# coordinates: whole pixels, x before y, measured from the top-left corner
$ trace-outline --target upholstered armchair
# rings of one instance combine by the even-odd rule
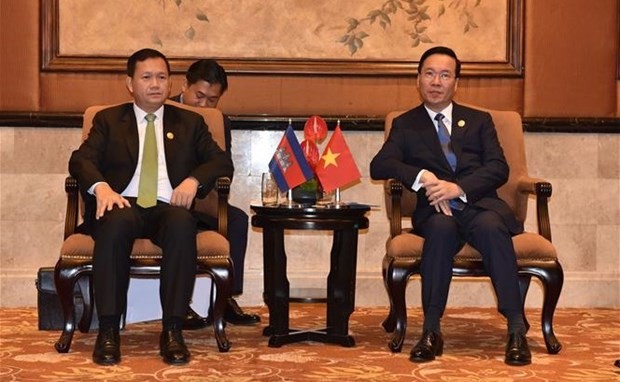
[[[529,177],[526,164],[524,141],[521,119],[518,113],[510,111],[485,110],[490,113],[495,124],[499,139],[510,168],[510,175],[507,183],[498,190],[499,195],[513,210],[519,220],[525,222],[529,197],[532,196],[536,199],[537,233],[527,232],[514,236],[513,241],[517,256],[520,289],[525,317],[525,298],[533,275],[541,281],[543,290],[543,302],[541,318],[542,331],[548,353],[555,354],[561,350],[561,345],[553,331],[553,317],[563,284],[563,271],[552,243],[548,207],[548,201],[552,192],[551,184],[543,180]],[[410,221],[416,202],[416,194],[396,180],[391,179],[385,182],[386,209],[390,225],[390,233],[383,262],[383,278],[390,302],[390,309],[387,317],[382,324],[386,332],[394,332],[388,346],[394,352],[400,352],[405,338],[407,323],[405,294],[408,281],[411,276],[419,273],[420,263],[424,239],[403,228],[402,219]],[[455,258],[453,264],[453,276],[487,276],[483,267],[481,255],[469,245],[465,245]],[[385,139],[389,135],[393,119],[404,112],[390,112],[385,119]],[[529,324],[526,318],[526,324],[529,330]]]
[[[82,217],[83,207],[76,180],[69,176],[64,184],[67,195],[67,204],[64,239],[55,268],[55,284],[64,314],[64,326],[63,331],[55,345],[56,350],[61,353],[69,352],[75,328],[74,289],[80,289],[83,300],[83,313],[78,324],[79,330],[85,333],[89,330],[94,308],[92,284],[92,261],[94,242],[90,236],[76,232],[76,228]],[[219,178],[213,191],[203,199],[197,199],[195,206],[196,210],[218,217],[218,231],[200,231],[196,236],[198,259],[196,274],[210,276],[214,282],[217,293],[211,309],[215,337],[219,350],[224,352],[229,350],[230,344],[226,335],[223,317],[227,299],[231,294],[233,269],[229,254],[229,244],[226,237],[227,227],[227,203],[230,187],[230,178]],[[162,250],[148,239],[137,239],[131,254],[131,268],[130,272],[132,277],[159,277]],[[194,111],[202,115],[214,139],[223,150],[225,149],[223,116],[219,110],[208,108],[194,108],[170,101],[166,101],[174,105]],[[83,140],[87,137],[94,115],[99,111],[112,105],[89,107],[84,113],[82,134]]]

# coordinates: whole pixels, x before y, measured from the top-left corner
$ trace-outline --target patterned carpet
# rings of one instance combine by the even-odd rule
[[[555,318],[555,332],[564,347],[558,355],[547,355],[539,324],[539,310],[527,311],[532,325],[528,338],[533,355],[533,364],[523,367],[509,367],[503,363],[504,322],[494,309],[450,308],[442,324],[445,341],[444,355],[434,362],[415,365],[408,360],[408,354],[419,333],[420,312],[414,309],[409,312],[410,327],[402,353],[392,353],[387,349],[388,336],[379,325],[387,313],[385,308],[358,308],[350,319],[350,329],[357,345],[351,348],[308,342],[286,345],[280,348],[270,348],[261,333],[268,316],[265,308],[252,309],[262,315],[263,325],[252,327],[229,326],[227,332],[233,348],[227,353],[219,353],[210,328],[184,334],[193,356],[189,365],[174,367],[164,364],[158,354],[159,322],[131,324],[121,334],[122,363],[112,367],[99,367],[91,359],[96,333],[76,333],[71,350],[68,354],[57,354],[53,347],[59,332],[37,330],[37,309],[0,309],[0,381],[228,381],[242,382],[259,381],[459,381],[493,381],[498,382],[521,381],[620,381],[620,369],[612,365],[620,355],[620,310],[598,310],[558,309]],[[324,305],[292,304],[291,325],[300,328],[322,327],[324,320]]]

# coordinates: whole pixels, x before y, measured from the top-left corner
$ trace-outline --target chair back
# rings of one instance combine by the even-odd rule
[[[491,115],[497,132],[499,141],[510,169],[508,181],[498,189],[499,197],[505,201],[513,211],[519,221],[524,222],[527,214],[527,194],[519,192],[518,187],[519,180],[527,174],[524,139],[521,117],[517,112],[492,110],[470,105],[464,105],[487,112]],[[416,205],[416,194],[408,188],[404,187],[401,199],[401,216],[405,218],[411,217]],[[394,119],[406,111],[394,111],[387,114],[384,127],[384,140],[388,137]],[[386,207],[388,218],[392,218],[391,203],[388,194],[386,196]]]
[[[192,111],[202,116],[214,140],[222,150],[226,150],[223,113],[219,110],[214,108],[203,108],[186,105],[167,99],[166,103],[180,108]],[[211,216],[217,216],[217,206],[218,196],[216,191],[212,190],[204,199],[197,199],[195,209]],[[86,139],[92,127],[92,122],[95,115],[100,111],[107,108],[112,107],[119,104],[111,104],[109,105],[97,105],[88,107],[85,111],[83,116],[82,133],[82,140]],[[83,204],[81,201],[80,206],[80,213],[83,217]]]

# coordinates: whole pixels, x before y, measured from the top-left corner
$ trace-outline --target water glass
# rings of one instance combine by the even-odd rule
[[[274,177],[270,172],[266,172],[262,174],[261,193],[261,198],[263,206],[273,206],[277,205],[278,199],[278,187]]]

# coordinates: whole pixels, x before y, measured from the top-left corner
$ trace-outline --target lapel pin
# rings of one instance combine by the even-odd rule
[[[174,134],[171,132],[167,132],[166,137],[168,137],[166,138],[170,140],[174,139]]]
[[[457,122],[457,126],[462,128],[463,127],[464,127],[466,123],[465,122],[464,120],[460,120]]]

